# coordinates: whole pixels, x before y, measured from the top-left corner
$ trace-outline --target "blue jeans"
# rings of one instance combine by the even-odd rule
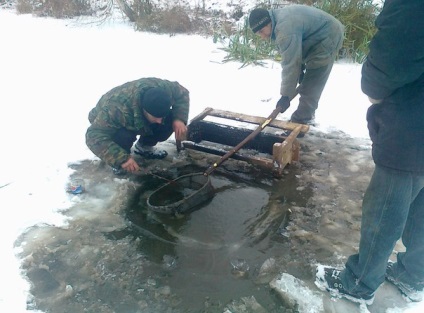
[[[406,248],[406,252],[398,254],[398,263],[405,272],[401,277],[412,279],[411,283],[424,282],[424,174],[418,174],[386,168],[376,165],[376,167],[364,197],[362,208],[361,236],[359,248],[359,253],[349,257],[346,263],[346,268],[341,274],[341,278],[344,288],[349,292],[358,296],[373,294],[384,281],[387,264],[389,258],[397,241],[401,238]]]

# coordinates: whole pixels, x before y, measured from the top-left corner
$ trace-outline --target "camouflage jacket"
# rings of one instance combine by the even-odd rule
[[[143,78],[123,84],[114,88],[102,96],[95,107],[89,113],[88,118],[91,124],[87,130],[86,135],[86,144],[94,154],[110,165],[119,168],[121,164],[127,161],[129,157],[129,153],[115,143],[112,139],[114,135],[119,129],[124,128],[134,132],[141,136],[148,135],[152,133],[149,122],[144,116],[140,101],[145,91],[153,87],[160,87],[167,91],[171,96],[172,100],[172,106],[171,110],[172,120],[180,120],[187,124],[189,109],[189,94],[188,90],[176,82],[150,77],[148,78]]]

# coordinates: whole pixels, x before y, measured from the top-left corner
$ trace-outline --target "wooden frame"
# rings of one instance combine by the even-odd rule
[[[284,130],[284,135],[262,133],[258,134],[256,138],[246,143],[245,148],[256,150],[265,154],[265,156],[252,155],[235,151],[231,154],[231,158],[248,162],[271,170],[275,176],[281,176],[282,172],[286,165],[299,160],[300,149],[300,145],[297,139],[299,134],[304,134],[309,131],[309,126],[275,119],[270,120],[265,118],[210,108],[206,108],[205,110],[193,119],[188,126],[187,140],[182,143],[184,148],[191,149],[212,154],[224,156],[230,153],[225,150],[203,144],[201,143],[205,140],[212,142],[231,146],[235,146],[240,139],[244,138],[254,131],[251,130],[207,121],[204,119],[209,116],[243,122],[266,127],[272,127],[278,130]],[[266,157],[266,155],[272,155],[272,158]],[[181,147],[181,142],[176,144]]]

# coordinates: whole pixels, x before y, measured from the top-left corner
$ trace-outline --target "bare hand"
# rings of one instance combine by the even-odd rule
[[[183,122],[179,120],[175,120],[173,123],[173,129],[175,133],[175,136],[176,140],[185,140],[186,138],[187,131],[187,127]]]
[[[125,162],[120,166],[125,170],[125,171],[133,173],[140,171],[140,167],[135,160],[131,157]]]

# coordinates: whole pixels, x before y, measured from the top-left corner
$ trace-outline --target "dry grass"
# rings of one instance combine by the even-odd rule
[[[82,15],[96,15],[102,19],[113,15],[112,11],[118,9],[128,17],[129,21],[134,23],[136,29],[140,31],[149,31],[149,32],[174,34],[185,33],[195,33],[199,34],[212,35],[216,32],[222,32],[228,34],[234,33],[234,22],[240,19],[247,13],[241,5],[236,3],[231,8],[228,13],[217,10],[207,9],[205,1],[199,1],[196,7],[190,7],[187,1],[171,0],[162,1],[156,0],[103,0],[103,5],[99,5],[99,1],[89,0],[16,0],[16,6],[19,13],[26,14],[31,13],[38,16],[48,16],[56,18],[70,18]]]
[[[16,7],[18,13],[25,14],[30,13],[34,14],[38,16],[49,16],[57,18],[70,18],[72,17],[91,14],[91,9],[90,5],[89,0],[17,0]]]
[[[179,6],[174,6],[176,7],[166,8],[162,10],[153,11],[151,14],[147,14],[143,16],[138,16],[135,22],[137,30],[152,31],[150,32],[165,33],[173,34],[180,33],[189,33],[193,31],[193,24],[190,18],[185,9]]]

